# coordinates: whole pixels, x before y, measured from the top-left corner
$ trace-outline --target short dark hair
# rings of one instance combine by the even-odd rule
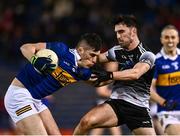
[[[94,33],[87,33],[83,34],[80,38],[79,42],[80,42],[84,40],[90,45],[90,47],[94,48],[96,50],[94,51],[99,51],[101,49],[102,45],[102,40],[100,36],[98,34]]]
[[[139,25],[135,16],[131,14],[132,15],[123,15],[122,14],[114,16],[111,22],[112,25],[114,26],[120,23],[123,24],[124,24],[128,27],[136,27],[138,30],[139,26]]]

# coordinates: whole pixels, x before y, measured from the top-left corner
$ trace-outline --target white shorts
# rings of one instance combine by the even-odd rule
[[[180,124],[180,111],[162,111],[164,112],[159,112],[157,115],[160,122],[162,126],[163,130],[164,131],[168,125],[173,124]]]
[[[30,93],[26,88],[22,88],[17,86],[10,85],[6,93],[4,100],[5,107],[7,111],[11,117],[14,122],[16,123],[21,120],[25,118],[34,114],[37,114],[47,109],[47,106],[40,101],[42,100],[35,99],[32,97]]]
[[[153,102],[151,102],[150,105],[150,115],[153,117],[157,115],[157,104]]]

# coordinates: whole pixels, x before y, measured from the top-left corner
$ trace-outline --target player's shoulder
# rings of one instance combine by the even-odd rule
[[[111,48],[108,50],[111,51],[122,50],[123,49],[120,45],[116,45]]]
[[[137,47],[140,52],[143,53],[148,52],[146,51],[151,52],[152,52],[144,43],[140,42],[138,45],[138,47]]]
[[[141,56],[150,56],[156,59],[156,55],[151,51],[145,51],[144,54],[143,52]]]
[[[62,42],[47,42],[46,44],[46,48],[49,49],[53,50],[54,51],[58,54],[62,54],[68,51],[69,50],[69,46],[66,44]]]
[[[144,44],[141,42],[140,42],[137,47],[136,50],[137,52],[135,53],[140,54],[141,58],[143,56],[149,57],[148,58],[150,57],[151,59],[152,57],[155,58],[156,58],[154,53]]]
[[[178,48],[177,47],[177,53],[179,57],[180,55],[180,49]]]
[[[47,42],[46,44],[46,48],[51,48],[55,47],[57,48],[61,48],[64,49],[62,48],[67,49],[68,47],[68,45],[63,42]]]
[[[155,64],[158,65],[162,65],[162,62],[164,62],[165,58],[164,58],[162,53],[160,52],[159,51],[156,55],[156,57]]]
[[[159,51],[156,55],[156,59],[159,59],[163,57],[162,53],[160,52]]]
[[[121,54],[119,51],[123,49],[120,45],[116,45],[111,48],[106,52],[105,53],[106,57],[110,60],[116,60],[116,58],[117,54]]]

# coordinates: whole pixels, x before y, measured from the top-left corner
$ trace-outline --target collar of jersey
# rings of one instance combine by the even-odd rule
[[[175,60],[178,56],[179,54],[180,56],[180,49],[177,48],[177,52],[176,56],[173,57],[166,54],[163,48],[162,48],[160,52],[161,52],[162,56],[166,59]]]
[[[76,49],[70,49],[70,52],[74,54],[75,58],[75,65],[78,66],[78,63],[77,65],[78,60],[82,59],[81,58]]]

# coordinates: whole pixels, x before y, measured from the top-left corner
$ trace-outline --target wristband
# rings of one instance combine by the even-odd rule
[[[38,57],[35,55],[33,55],[30,60],[31,64],[34,64]]]

